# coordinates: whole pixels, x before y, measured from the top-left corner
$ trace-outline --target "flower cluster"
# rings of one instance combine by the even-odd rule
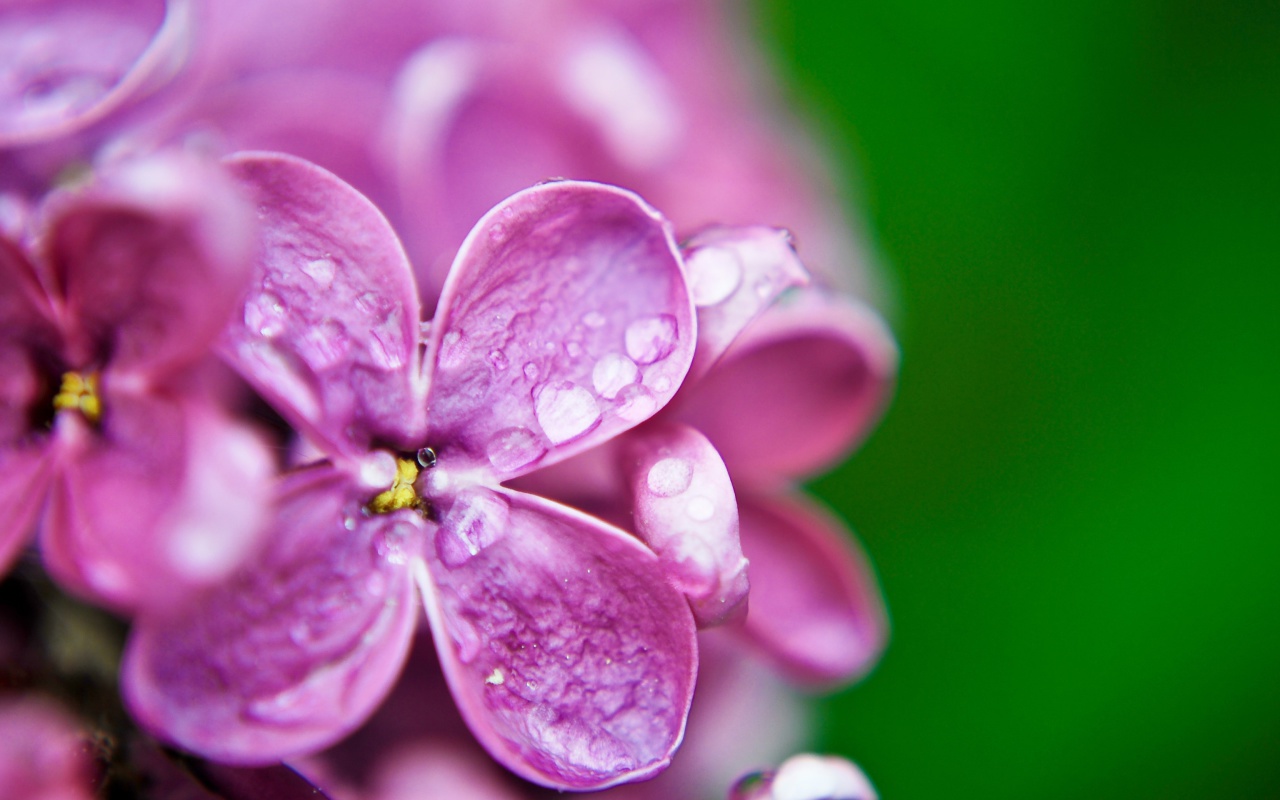
[[[796,487],[847,455],[883,413],[897,369],[894,339],[865,300],[873,275],[800,136],[780,123],[729,32],[728,12],[710,0],[350,2],[346,0],[51,0],[14,5],[0,20],[0,496],[1,726],[30,741],[31,758],[4,753],[5,785],[42,786],[48,762],[64,783],[37,790],[74,798],[131,785],[156,797],[184,796],[183,782],[245,798],[301,787],[349,798],[541,796],[546,790],[610,790],[620,797],[711,796],[803,743],[805,724],[790,687],[824,688],[853,682],[876,662],[888,629],[874,574],[847,530]],[[874,798],[866,779],[845,761],[798,757],[735,786],[733,797]]]

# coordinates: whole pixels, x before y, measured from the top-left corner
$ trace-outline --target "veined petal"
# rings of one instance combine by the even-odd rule
[[[653,775],[665,767],[683,735],[697,664],[694,624],[684,597],[667,583],[657,558],[633,537],[568,508],[522,493],[502,492],[509,519],[506,534],[453,568],[431,557],[424,592],[436,645],[457,704],[479,742],[499,761],[524,778],[556,789],[592,790]]]
[[[426,396],[419,376],[418,303],[409,264],[388,222],[369,201],[334,175],[310,163],[284,154],[244,153],[227,160],[228,167],[252,193],[261,219],[263,239],[256,275],[239,318],[226,329],[220,347],[227,358],[293,423],[333,453],[361,454],[376,437],[407,447],[422,440]]]
[[[797,256],[786,231],[761,227],[727,227],[717,226],[701,232],[681,246],[687,265],[691,295],[698,310],[698,346],[691,374],[699,377],[716,362],[738,335],[786,290],[808,283],[808,274]]]
[[[897,348],[888,330],[875,312],[863,306],[802,290],[792,301],[774,306],[744,332],[715,367],[694,384],[687,387],[673,409],[675,417],[704,433],[719,451],[736,482],[758,486],[784,484],[789,478],[812,474],[846,456],[879,419],[892,392],[897,366]]]
[[[520,192],[489,212],[475,227],[460,250],[432,325],[429,361],[434,365],[429,402],[430,438],[459,459],[471,460],[503,480],[583,451],[645,420],[664,405],[679,387],[691,362],[696,335],[693,311],[670,228],[662,217],[630,192],[598,184],[557,181]]]
[[[415,511],[369,516],[360,513],[367,493],[334,468],[318,467],[282,478],[269,547],[255,562],[177,617],[142,617],[136,623],[122,663],[122,688],[128,707],[143,726],[161,738],[213,760],[245,765],[264,764],[321,749],[361,724],[389,691],[406,658],[417,613],[408,566],[417,556],[425,523]]]
[[[875,574],[851,533],[836,520],[799,496],[765,496],[752,494],[740,497],[742,547],[752,562],[751,603],[744,626],[745,635],[797,681],[817,685],[851,682],[874,666],[888,639],[888,623]]]
[[[109,395],[101,432],[93,432],[78,412],[59,412],[51,444],[60,462],[40,543],[47,567],[65,587],[124,611],[172,608],[203,588],[224,579],[259,546],[267,518],[272,461],[265,442],[200,399]]]
[[[9,3],[0,19],[0,57],[4,80],[0,82],[0,146],[30,144],[76,132],[106,116],[131,98],[137,98],[169,78],[185,58],[191,32],[191,3],[183,0],[57,0],[50,2],[20,1]]]
[[[736,615],[745,614],[748,587],[747,568],[738,535],[739,522],[736,498],[724,463],[705,437],[688,426],[653,424],[627,434],[621,462],[631,491],[634,514],[634,532],[658,554],[671,582],[687,595],[700,628],[716,625]]]
[[[54,196],[49,205],[50,218],[41,241],[42,254],[62,295],[61,322],[65,338],[64,358],[74,368],[93,367],[109,359],[117,374],[133,373],[146,380],[164,379],[171,371],[202,358],[231,313],[249,278],[254,241],[251,211],[230,179],[216,166],[170,153],[133,162],[101,175],[88,188]]]

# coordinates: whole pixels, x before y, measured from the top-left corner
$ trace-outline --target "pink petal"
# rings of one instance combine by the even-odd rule
[[[227,320],[250,275],[253,232],[250,210],[228,178],[215,166],[170,154],[133,162],[103,176],[85,191],[54,197],[42,252],[65,296],[66,359],[73,368],[90,368],[109,358],[116,373],[134,372],[143,380],[168,377],[174,369],[200,359]]]
[[[221,346],[227,358],[292,422],[332,452],[360,454],[377,438],[408,448],[421,440],[424,423],[424,390],[418,380],[418,302],[409,266],[390,226],[374,205],[335,176],[305,161],[281,154],[247,153],[229,159],[228,167],[253,194],[261,218],[264,238],[256,276],[239,319],[226,329]]]
[[[865,306],[825,298],[814,292],[802,292],[798,296],[771,309],[746,331],[713,369],[683,392],[674,416],[704,433],[716,447],[737,482],[758,485],[780,484],[792,477],[812,474],[845,457],[878,420],[891,394],[897,367],[897,350],[890,333],[876,314]]]
[[[479,741],[496,759],[524,778],[554,788],[586,790],[651,776],[665,767],[683,735],[697,661],[694,624],[683,596],[667,584],[657,558],[633,537],[567,508],[527,494],[504,492],[509,514],[508,533],[454,569],[429,558],[431,587],[423,589],[437,647],[458,706]]]
[[[797,256],[786,231],[760,227],[717,227],[703,231],[681,246],[686,260],[691,294],[698,309],[698,347],[691,373],[700,376],[716,362],[747,325],[773,304],[777,297],[787,289],[806,284],[809,276]]]
[[[630,192],[597,184],[560,182],[534,187],[506,200],[478,222],[458,255],[430,332],[434,370],[429,411],[432,439],[443,457],[448,450],[505,479],[579,453],[643,421],[667,403],[688,371],[695,340],[694,317],[671,232],[663,218]]]
[[[108,115],[127,101],[139,97],[169,78],[184,59],[192,20],[188,3],[157,0],[59,0],[36,2],[9,3],[0,19],[0,62],[5,68],[0,86],[0,147],[27,144],[73,133]]]
[[[748,585],[747,566],[739,540],[737,504],[727,470],[712,445],[698,432],[685,426],[656,424],[638,429],[627,436],[622,463],[634,505],[634,532],[658,554],[670,581],[687,595],[699,627],[716,625],[735,615],[745,614]]]
[[[91,800],[94,796],[94,766],[89,732],[59,707],[38,696],[0,698],[0,741],[5,744],[0,750],[0,786],[4,797],[27,800]]]
[[[52,311],[50,300],[43,287],[36,269],[14,243],[0,235],[0,340],[12,347],[22,344],[28,347],[41,345],[55,353],[57,348],[56,333],[52,325]],[[0,380],[6,379],[8,374],[0,374]]]
[[[372,790],[367,793],[366,800],[423,800],[428,797],[452,800],[521,800],[528,795],[505,780],[490,760],[480,753],[446,741],[421,741],[406,745],[401,743],[382,759],[378,767]]]
[[[92,431],[77,412],[59,412],[52,442],[60,462],[41,544],[47,566],[65,587],[125,611],[168,608],[187,599],[195,591],[223,580],[258,547],[265,523],[273,463],[264,441],[201,400],[107,394],[101,432]]]
[[[122,688],[130,711],[145,728],[170,742],[214,760],[243,765],[265,764],[323,748],[356,727],[375,709],[390,688],[407,655],[417,613],[408,567],[421,543],[423,521],[414,511],[373,517],[361,514],[366,492],[336,470],[320,466],[282,479],[270,547],[261,557],[185,613],[172,618],[143,617],[136,623],[122,663]]]
[[[877,580],[864,554],[850,533],[839,522],[800,497],[748,495],[740,498],[742,546],[752,565],[751,601],[744,628],[747,637],[796,680],[812,684],[846,683],[860,677],[876,663],[887,641],[888,624]]]

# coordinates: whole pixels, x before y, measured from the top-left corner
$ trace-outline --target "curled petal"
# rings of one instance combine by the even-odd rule
[[[468,235],[451,273],[432,326],[429,358],[434,364],[429,412],[431,438],[504,480],[579,453],[645,420],[669,401],[689,369],[695,341],[695,322],[678,254],[667,222],[632,193],[598,184],[559,181],[520,192],[489,212]]]
[[[409,264],[388,222],[369,201],[332,174],[303,160],[280,154],[248,153],[229,158],[228,167],[252,193],[262,220],[263,241],[256,275],[239,317],[225,332],[221,347],[227,358],[293,423],[324,444],[327,451],[354,455],[365,451],[374,438],[407,447],[421,440],[426,397],[419,382],[418,327],[419,308]]]
[[[144,727],[164,739],[213,760],[245,765],[266,764],[327,746],[360,724],[388,692],[406,657],[417,613],[408,570],[424,524],[415,511],[368,517],[361,513],[364,492],[332,468],[319,467],[283,478],[269,546],[259,559],[179,616],[138,619],[122,662],[122,687],[129,709]]]
[[[142,96],[168,79],[185,59],[192,25],[191,3],[184,0],[64,0],[53,2],[20,1],[8,4],[0,20],[0,58],[4,80],[0,82],[0,147],[34,143],[76,132],[105,117],[128,100]]]
[[[867,307],[827,298],[815,292],[805,292],[771,309],[745,331],[713,369],[682,393],[676,417],[703,432],[719,451],[736,482],[757,485],[780,485],[790,478],[814,473],[847,455],[879,419],[892,392],[897,366],[897,350],[893,338],[879,317]]]
[[[683,596],[666,583],[659,560],[633,537],[565,507],[528,495],[508,491],[508,533],[452,569],[433,557],[422,580],[436,646],[457,704],[479,742],[499,761],[524,778],[556,789],[596,789],[649,776],[665,768],[683,735],[697,664],[694,624]]]
[[[78,412],[59,412],[52,443],[61,462],[41,543],[47,565],[65,586],[125,611],[171,608],[204,587],[225,579],[259,546],[267,518],[272,460],[264,441],[199,400],[110,396],[100,435],[91,431]]]
[[[747,325],[773,304],[785,290],[808,283],[808,273],[800,262],[790,241],[790,234],[783,230],[759,227],[716,227],[702,231],[682,246],[687,265],[691,295],[698,310],[698,347],[691,373],[700,376],[716,362]]]
[[[752,564],[751,604],[743,629],[745,635],[798,682],[820,685],[849,682],[863,675],[875,664],[887,641],[888,624],[879,587],[872,569],[850,533],[840,523],[801,498],[748,495],[740,498],[742,546]]]
[[[658,554],[667,571],[669,580],[687,595],[700,628],[718,624],[731,617],[745,613],[748,586],[747,567],[739,539],[737,503],[727,470],[712,445],[698,432],[685,426],[655,424],[628,434],[622,460],[634,507],[634,532]]]
[[[116,373],[134,373],[146,379],[165,378],[175,367],[188,365],[204,356],[244,290],[252,266],[253,228],[251,211],[234,185],[217,166],[175,155],[163,155],[132,162],[99,177],[88,189],[56,197],[50,202],[51,212],[42,252],[62,296],[62,324],[67,342],[64,357],[73,367],[91,367],[109,358]]]

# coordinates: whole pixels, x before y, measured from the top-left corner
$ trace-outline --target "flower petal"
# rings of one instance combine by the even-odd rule
[[[242,294],[252,266],[253,229],[250,210],[230,180],[216,166],[174,155],[163,155],[129,163],[113,172],[104,173],[89,188],[50,200],[51,218],[43,243],[44,257],[64,295],[65,358],[73,368],[93,367],[109,359],[116,373],[133,372],[146,379],[165,378],[172,370],[203,357]]]
[[[259,559],[184,613],[174,617],[142,617],[136,623],[122,663],[122,687],[129,709],[144,727],[168,741],[214,760],[243,765],[265,764],[320,749],[360,725],[389,691],[406,657],[417,615],[408,569],[424,523],[415,512],[362,516],[363,491],[332,467],[318,467],[283,478],[269,547]]]
[[[60,461],[41,544],[47,566],[64,586],[124,611],[171,608],[202,588],[223,580],[258,546],[266,519],[272,461],[264,441],[200,400],[146,396],[108,396],[102,430],[94,433],[76,411],[59,412],[52,441]]]
[[[667,222],[632,193],[599,184],[559,181],[529,189],[504,201],[477,224],[460,250],[431,330],[433,374],[428,413],[432,438],[443,456],[469,461],[505,479],[583,451],[643,421],[664,405],[679,387],[692,360],[696,324],[676,248]]]
[[[747,325],[773,304],[779,295],[788,289],[808,283],[808,273],[800,262],[790,241],[790,234],[783,230],[760,227],[727,227],[717,226],[700,232],[681,247],[687,263],[691,295],[698,310],[698,347],[691,373],[700,376],[716,362]]]
[[[779,485],[790,478],[814,473],[846,456],[877,422],[891,394],[897,367],[897,350],[889,331],[870,308],[804,291],[791,300],[769,310],[738,339],[715,368],[685,390],[673,412],[677,418],[704,433],[717,448],[738,485]]]
[[[255,282],[245,301],[241,320],[227,328],[221,346],[226,357],[294,424],[324,444],[328,453],[363,454],[374,438],[406,447],[420,442],[424,425],[425,395],[419,380],[418,303],[410,268],[389,223],[369,201],[332,174],[303,160],[281,154],[245,153],[228,159],[228,167],[252,192],[262,221],[263,241]]]
[[[185,56],[192,22],[190,2],[147,0],[60,0],[47,2],[9,4],[0,20],[0,60],[6,74],[0,85],[0,146],[29,144],[75,132],[104,117],[130,99],[138,97],[170,77]]]
[[[49,449],[38,445],[30,446],[0,445],[0,577],[5,574],[31,536],[37,515],[43,507],[52,475],[53,460]]]
[[[722,460],[704,436],[687,426],[654,424],[627,434],[622,462],[634,504],[634,532],[658,554],[666,570],[668,580],[687,595],[700,628],[720,624],[733,616],[745,614],[748,587],[747,566],[738,536],[738,513],[733,488]]]
[[[659,560],[633,537],[565,507],[522,493],[504,492],[510,518],[506,534],[455,568],[429,557],[430,575],[424,593],[438,651],[459,708],[479,741],[498,760],[524,778],[554,788],[586,790],[649,777],[664,768],[682,738],[697,664],[694,624],[683,596],[666,583]]]
[[[743,630],[749,638],[796,680],[811,684],[845,683],[858,678],[875,664],[887,641],[888,625],[879,587],[871,567],[853,537],[839,522],[800,497],[745,495],[740,500],[742,546],[752,564],[751,602]]]

